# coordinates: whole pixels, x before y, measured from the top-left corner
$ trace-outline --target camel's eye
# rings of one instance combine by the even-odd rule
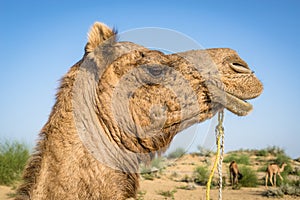
[[[147,71],[153,76],[155,77],[159,77],[164,75],[164,69],[161,67],[147,67]]]
[[[252,72],[246,64],[239,63],[235,62],[231,63],[230,62],[230,67],[235,71],[239,73],[252,73]]]

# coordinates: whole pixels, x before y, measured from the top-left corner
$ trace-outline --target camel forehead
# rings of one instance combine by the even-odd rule
[[[176,55],[166,55],[160,51],[144,49],[136,50],[124,54],[114,60],[111,64],[107,66],[105,71],[108,76],[101,77],[107,79],[111,82],[113,77],[114,77],[116,83],[125,79],[131,80],[133,82],[137,82],[137,84],[144,82],[144,84],[164,84],[167,82],[174,82],[179,76],[186,81],[192,79],[187,77],[183,78],[183,75],[191,71],[189,63],[180,56]]]
[[[206,49],[207,53],[214,58],[223,59],[227,57],[233,57],[231,56],[237,57],[239,58],[238,54],[235,50],[228,48],[213,48],[211,49]]]
[[[206,49],[206,51],[214,52],[215,53],[230,54],[236,54],[238,53],[234,50],[230,48],[208,48],[210,49]]]

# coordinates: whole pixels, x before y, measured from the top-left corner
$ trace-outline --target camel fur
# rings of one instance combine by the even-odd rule
[[[230,175],[230,179],[232,188],[233,188],[238,185],[238,180],[242,179],[243,176],[239,171],[237,163],[234,161],[232,161],[229,166]]]

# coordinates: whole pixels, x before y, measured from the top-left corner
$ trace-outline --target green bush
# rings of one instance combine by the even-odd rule
[[[285,153],[284,149],[281,148],[277,146],[269,146],[271,147],[267,147],[266,150],[269,154],[276,156],[279,154],[285,154]]]
[[[255,171],[250,168],[251,167],[245,166],[240,166],[239,169],[240,172],[243,176],[241,180],[239,180],[239,183],[244,187],[257,187],[258,185],[258,179]]]
[[[290,182],[290,185],[293,186],[298,187],[300,190],[300,179],[296,180],[294,180]]]
[[[153,171],[158,171],[156,170],[160,171],[164,166],[163,158],[159,157],[155,158],[149,163],[151,164],[144,164],[144,163],[140,165],[140,173],[149,173]]]
[[[295,168],[295,171],[294,169],[293,174],[299,177],[300,179],[300,168]]]
[[[196,167],[193,174],[194,178],[194,182],[201,185],[206,185],[209,175],[209,171],[208,171],[207,167],[201,166],[197,166],[199,167]]]
[[[275,188],[270,188],[262,195],[269,197],[283,197],[285,193],[285,195],[296,196],[300,196],[300,185],[299,183],[295,185],[291,185],[287,183],[284,184],[282,184],[278,189],[278,187],[274,189]]]
[[[288,164],[290,161],[292,159],[285,154],[278,154],[276,157],[275,161],[274,161],[276,164],[280,164],[284,163]]]
[[[202,146],[198,145],[200,146],[197,146],[198,151],[199,149],[199,156],[211,157],[214,153],[213,150],[211,150]]]
[[[20,180],[22,172],[29,157],[29,150],[28,146],[23,143],[21,143],[17,141],[6,141],[2,142],[1,140],[0,145],[0,184],[6,185],[10,185],[14,183],[16,181]]]
[[[261,166],[256,170],[259,172],[267,172],[267,164]]]
[[[143,164],[140,165],[140,172],[142,177],[147,180],[154,180],[154,178],[159,178],[159,177],[158,173],[161,172],[164,166],[164,163],[163,158],[159,157],[155,158],[154,158],[149,165]]]
[[[233,153],[228,155],[224,158],[223,162],[225,163],[229,163],[233,161],[235,161],[239,164],[250,165],[250,163],[249,156],[244,154],[236,155],[238,154]]]
[[[278,175],[277,174],[276,181],[276,185],[279,186],[289,183],[290,183],[290,181],[288,177],[289,171],[286,171],[287,166],[284,171],[280,173],[283,178],[283,179],[282,181]]]
[[[267,197],[270,198],[270,197],[275,198],[280,198],[284,197],[284,194],[280,189],[276,188],[269,188],[263,192],[262,195]]]
[[[151,167],[153,168],[162,169],[164,166],[164,162],[162,157],[156,157],[158,158],[154,158],[151,162]]]
[[[167,158],[171,159],[175,159],[180,157],[185,154],[185,150],[182,148],[178,148],[176,149],[172,152],[168,154]]]
[[[180,179],[180,182],[184,182],[188,183],[194,181],[194,177],[191,177],[186,174]]]
[[[170,191],[158,191],[157,193],[162,196],[173,199],[175,199],[174,196],[174,195],[177,191],[178,190],[174,189]]]
[[[257,150],[255,153],[256,156],[266,157],[268,155],[268,151],[265,149],[261,149],[263,150]]]
[[[299,185],[297,186],[292,186],[288,184],[282,184],[284,185],[280,186],[280,189],[284,194],[294,196],[300,196],[300,189]]]
[[[144,197],[147,192],[145,191],[138,191],[137,196],[137,200],[144,200]]]

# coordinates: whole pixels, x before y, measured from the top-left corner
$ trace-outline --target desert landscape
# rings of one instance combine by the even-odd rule
[[[235,200],[300,199],[300,136],[298,126],[300,109],[299,102],[300,68],[294,63],[298,63],[300,38],[300,0],[283,1],[198,1],[51,1],[16,1],[1,0],[0,4],[1,26],[1,80],[0,187],[0,200],[11,200],[17,196],[16,191],[20,185],[28,186],[22,190],[26,195],[34,188],[45,199],[64,200],[79,197],[83,199],[112,199],[117,196],[122,199],[136,195],[137,200],[205,199],[206,185],[216,154],[215,145],[215,112],[225,109],[224,127],[226,140],[224,159],[222,165],[222,199]],[[168,146],[168,150],[147,164],[139,164],[139,155],[123,165],[122,153],[117,155],[119,148],[138,153],[158,150]],[[135,172],[141,171],[132,177],[124,173],[115,173],[106,162],[102,163],[94,159],[96,154],[121,169],[133,166]],[[269,181],[265,187],[266,170],[271,163],[275,163],[278,167],[268,169],[281,171],[282,181],[278,174],[275,188]],[[209,199],[218,199],[219,191],[218,172],[214,172]],[[238,183],[232,187],[229,167],[234,160],[240,173]],[[187,130],[187,135],[175,142],[177,147],[169,146],[171,141],[177,131]],[[28,162],[28,181],[23,184],[21,177]],[[88,149],[95,146],[101,148],[101,153]],[[36,154],[29,164],[28,159],[36,148]],[[102,144],[93,139],[98,136]],[[140,184],[137,188],[137,176]],[[117,145],[110,145],[111,141]]]
[[[224,180],[222,196],[224,200],[255,199],[267,199],[270,197],[276,197],[286,199],[300,199],[300,187],[299,183],[300,179],[300,164],[299,160],[293,160],[288,158],[280,148],[273,147],[262,150],[241,150],[234,152],[230,152],[225,155],[222,170]],[[155,173],[150,173],[154,176],[142,175],[141,187],[138,199],[152,200],[165,199],[205,199],[206,183],[208,174],[210,171],[212,163],[215,158],[213,152],[203,150],[206,152],[187,154],[175,159],[166,159],[167,166]],[[276,162],[285,162],[289,164],[281,174],[285,179],[277,184],[281,185],[275,188],[270,186],[266,190],[265,185],[265,172],[268,163],[273,163]],[[238,186],[234,188],[231,188],[229,176],[229,165],[231,160],[236,160],[239,165],[240,170],[243,176]],[[210,199],[218,199],[218,177],[216,172],[214,177],[213,184],[211,191]]]
[[[287,156],[284,151],[278,147],[270,147],[260,150],[241,150],[225,153],[222,167],[223,179],[223,187],[222,196],[224,200],[254,199],[259,200],[267,199],[271,197],[286,199],[300,199],[300,159],[292,159]],[[200,147],[198,152],[186,154],[183,149],[179,148],[174,151],[164,156],[155,158],[148,166],[141,165],[141,177],[140,188],[136,199],[140,200],[191,199],[189,200],[200,199],[205,199],[206,184],[211,167],[215,157],[213,152]],[[277,176],[277,187],[272,187],[268,181],[269,188],[264,187],[265,181],[266,170],[268,163],[288,163],[281,174],[284,180],[282,181]],[[0,200],[8,200],[14,198],[15,189],[21,181],[18,180],[6,185],[0,185]],[[238,186],[232,187],[229,176],[229,165],[234,159],[238,165],[239,171],[243,174],[243,178],[239,180]],[[216,170],[212,183],[210,195],[210,199],[218,199],[219,192],[218,183],[218,175]]]

